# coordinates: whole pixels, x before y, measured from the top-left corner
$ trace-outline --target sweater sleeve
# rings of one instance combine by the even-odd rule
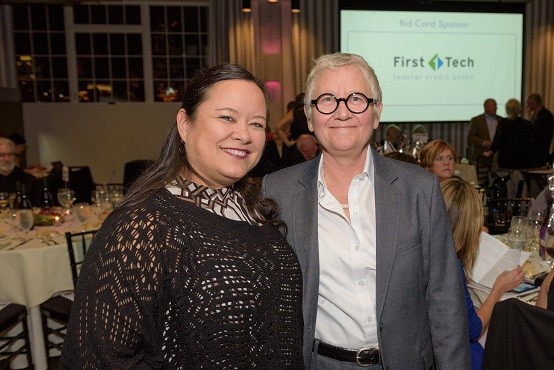
[[[78,368],[97,369],[158,368],[162,362],[159,346],[163,324],[163,314],[159,312],[161,307],[162,259],[157,251],[155,231],[149,227],[147,221],[137,221],[136,215],[115,215],[107,220],[95,237],[88,252],[80,274],[60,367],[64,369],[74,369]],[[151,216],[147,216],[141,220],[147,220]],[[129,218],[134,221],[126,222]]]

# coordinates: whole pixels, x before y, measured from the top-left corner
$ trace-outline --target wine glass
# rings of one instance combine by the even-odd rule
[[[540,242],[540,230],[544,221],[545,213],[544,211],[536,210],[531,210],[529,216],[529,220],[530,226],[533,231],[533,241],[531,251],[533,253],[538,253],[538,250]]]
[[[66,209],[64,213],[69,214],[70,213],[70,209],[73,203],[76,199],[75,198],[74,191],[70,189],[66,188],[62,188],[58,190],[57,194],[57,198],[60,204],[61,205]]]
[[[554,234],[547,234],[545,238],[545,247],[543,256],[541,253],[541,255],[542,259],[547,262],[550,267],[550,269],[554,269]]]
[[[110,191],[109,194],[109,198],[113,208],[114,210],[117,206],[117,205],[123,201],[124,196],[122,192],[122,191],[114,189],[115,190]]]
[[[81,226],[84,230],[84,225],[85,223],[89,218],[91,214],[91,209],[89,204],[87,203],[78,203],[73,206],[73,212],[77,220],[81,225]]]
[[[93,191],[93,201],[96,205],[102,212],[111,210],[112,207],[108,190],[104,188],[97,188],[97,189]]]
[[[9,194],[6,192],[0,192],[0,207],[2,210],[6,209],[9,203]]]
[[[25,236],[27,236],[28,231],[33,227],[34,223],[34,214],[32,210],[33,209],[20,209],[16,211],[16,218],[15,216],[16,225],[19,229],[25,233]]]

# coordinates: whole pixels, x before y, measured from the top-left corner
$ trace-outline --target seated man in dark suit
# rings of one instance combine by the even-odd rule
[[[291,166],[312,159],[316,157],[319,151],[319,149],[316,138],[312,135],[308,134],[303,134],[298,137],[296,144],[295,149],[289,153],[282,159],[283,168]]]
[[[11,193],[15,193],[17,189],[16,183],[19,182],[25,186],[27,194],[31,200],[33,206],[41,206],[41,188],[37,179],[33,176],[23,171],[20,167],[16,166],[15,160],[16,156],[15,151],[15,144],[10,140],[6,138],[0,138],[0,191]]]

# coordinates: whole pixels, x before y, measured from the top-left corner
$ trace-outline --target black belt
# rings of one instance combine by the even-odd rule
[[[379,348],[375,347],[370,347],[358,349],[350,349],[339,347],[322,342],[319,342],[317,349],[317,354],[340,361],[357,363],[360,366],[368,367],[368,366],[380,364],[380,355]]]

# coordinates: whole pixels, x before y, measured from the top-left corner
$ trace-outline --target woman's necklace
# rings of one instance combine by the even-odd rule
[[[347,204],[341,204],[341,207],[344,209],[348,209],[349,207],[349,205]]]

